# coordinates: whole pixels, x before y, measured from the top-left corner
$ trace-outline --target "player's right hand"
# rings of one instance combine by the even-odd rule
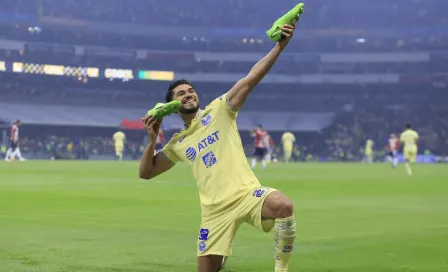
[[[162,120],[158,120],[158,119],[151,115],[145,115],[142,119],[145,129],[149,136],[151,141],[154,142],[157,138],[157,136],[159,132]]]

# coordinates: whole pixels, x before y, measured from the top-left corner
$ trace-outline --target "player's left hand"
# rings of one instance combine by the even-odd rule
[[[287,45],[293,36],[295,28],[295,24],[293,25],[284,25],[282,28],[282,37],[280,41],[278,43],[282,50],[283,49],[287,46]]]

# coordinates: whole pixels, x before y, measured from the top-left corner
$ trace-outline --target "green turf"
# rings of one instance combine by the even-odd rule
[[[180,165],[153,181],[142,181],[137,178],[138,162],[30,162],[0,163],[0,272],[88,272],[181,272],[196,271],[196,240],[200,221],[198,199],[194,181],[184,165]],[[290,271],[362,272],[401,271],[448,271],[448,165],[415,165],[413,177],[407,177],[403,168],[391,169],[389,165],[335,164],[278,164],[256,172],[263,184],[280,189],[294,200],[298,225],[298,237]],[[264,272],[273,271],[273,249],[272,234],[264,234],[244,224],[236,236],[234,255],[229,261],[227,271],[249,271]]]

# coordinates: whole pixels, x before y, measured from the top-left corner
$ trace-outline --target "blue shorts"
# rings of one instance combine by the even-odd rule
[[[262,159],[265,157],[267,150],[267,148],[255,148],[254,155],[259,158]]]
[[[10,147],[14,152],[15,150],[16,149],[18,145],[17,142],[15,142],[11,140],[10,143]]]

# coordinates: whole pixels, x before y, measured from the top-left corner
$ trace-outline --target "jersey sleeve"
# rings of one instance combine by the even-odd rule
[[[225,112],[231,119],[235,120],[238,114],[238,110],[234,109],[231,105],[229,101],[228,94],[226,93],[213,101],[210,105],[210,106],[215,107],[219,107],[221,111]]]
[[[173,165],[177,163],[180,159],[176,154],[173,149],[173,139],[168,142],[158,154],[168,161]],[[174,136],[173,137],[174,139]]]

